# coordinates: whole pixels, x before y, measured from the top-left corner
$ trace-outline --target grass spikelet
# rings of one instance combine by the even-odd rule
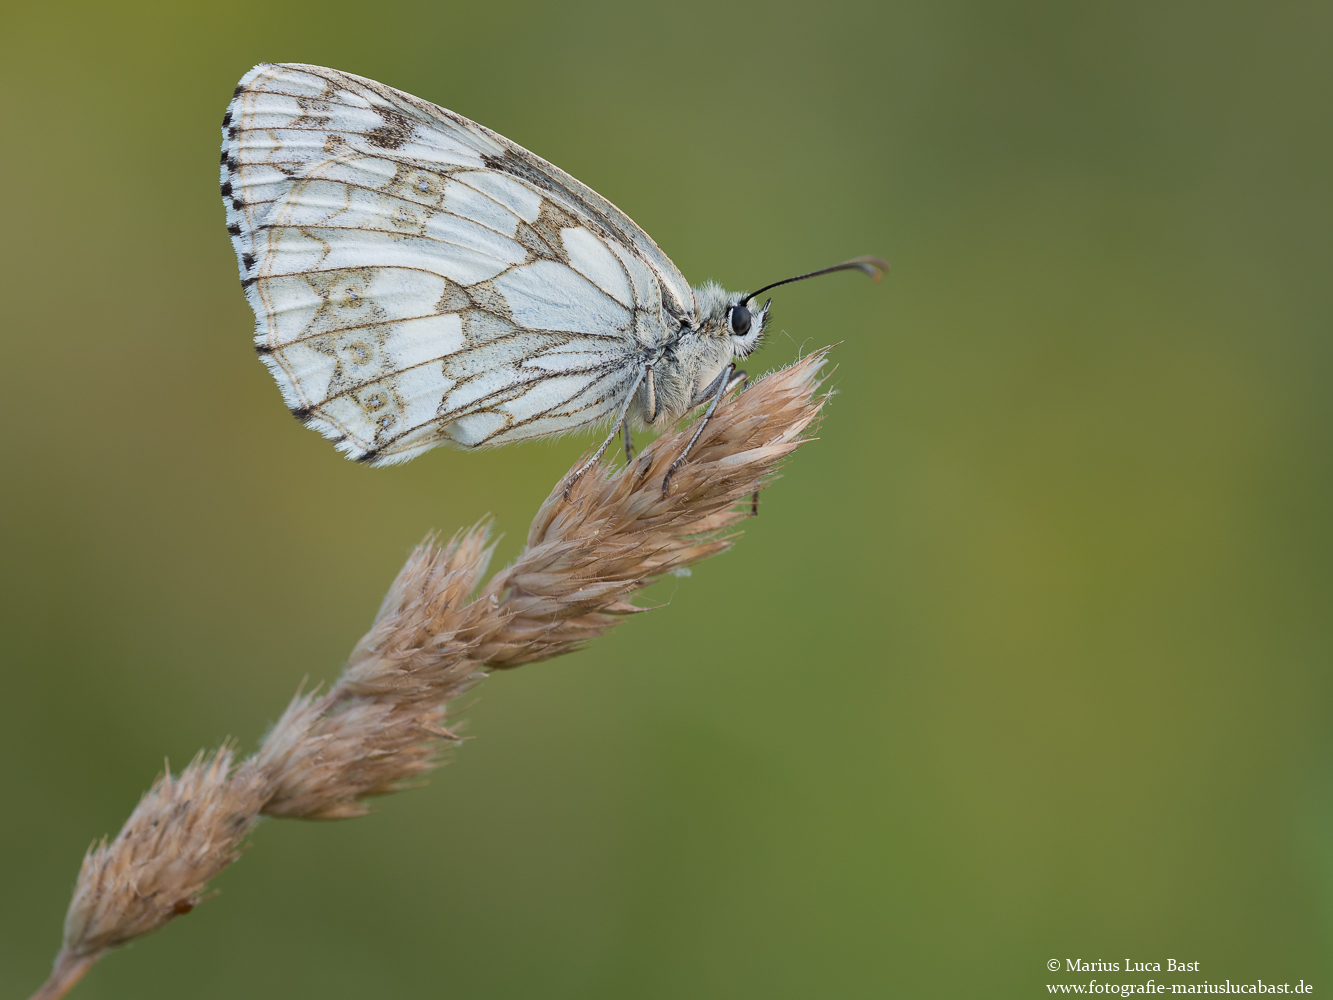
[[[660,484],[694,428],[679,429],[655,441],[627,466],[613,472],[606,465],[587,471],[564,496],[566,478],[557,483],[531,523],[525,548],[514,562],[480,585],[493,551],[485,521],[441,545],[430,537],[413,551],[391,586],[369,632],[355,645],[343,674],[326,693],[298,692],[254,755],[237,764],[231,744],[195,757],[178,776],[166,771],[149,789],[115,838],[94,845],[85,856],[67,915],[63,941],[52,975],[32,1000],[59,1000],[105,952],[153,932],[205,900],[209,881],[233,862],[260,816],[337,820],[365,814],[368,799],[418,783],[457,738],[445,725],[448,703],[493,671],[553,658],[591,641],[641,609],[630,601],[634,593],[663,576],[721,552],[732,544],[752,494],[768,484],[780,462],[800,446],[824,405],[817,376],[827,354],[820,350],[722,402],[665,495]]]

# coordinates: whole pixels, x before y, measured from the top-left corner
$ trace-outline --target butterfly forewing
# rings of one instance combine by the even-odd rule
[[[561,433],[614,415],[633,381],[640,349],[658,342],[667,324],[692,315],[695,301],[687,283],[656,245],[618,209],[555,167],[467,119],[371,81],[319,67],[264,64],[243,78],[224,120],[222,188],[244,287],[257,316],[256,343],[292,409],[352,457],[387,465],[440,444],[480,446]]]

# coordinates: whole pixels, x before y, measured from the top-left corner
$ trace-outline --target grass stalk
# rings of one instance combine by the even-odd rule
[[[458,738],[445,724],[449,702],[493,672],[572,652],[643,609],[629,600],[642,587],[730,547],[753,494],[771,481],[779,464],[805,440],[827,397],[817,394],[824,350],[756,382],[720,405],[665,496],[660,483],[694,428],[679,429],[658,439],[618,472],[603,464],[580,477],[564,499],[565,478],[555,485],[531,524],[525,548],[513,563],[482,583],[492,550],[487,522],[459,533],[443,546],[430,537],[414,550],[393,582],[368,633],[355,645],[343,674],[326,693],[298,692],[254,755],[238,762],[232,744],[198,755],[176,776],[167,769],[145,794],[115,838],[94,843],[83,860],[52,974],[31,1000],[59,1000],[108,951],[161,928],[209,898],[208,883],[238,858],[241,846],[262,816],[337,820],[366,814],[368,799],[416,785]]]

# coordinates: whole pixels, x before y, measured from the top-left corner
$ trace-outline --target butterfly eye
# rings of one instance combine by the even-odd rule
[[[750,310],[742,304],[731,307],[729,314],[729,325],[733,336],[742,337],[746,336],[750,331],[752,318]]]

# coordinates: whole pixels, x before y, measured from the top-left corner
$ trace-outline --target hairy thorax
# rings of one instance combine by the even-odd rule
[[[658,347],[645,352],[643,363],[651,367],[637,390],[628,415],[637,426],[663,430],[699,403],[730,362],[744,356],[749,351],[740,349],[728,326],[728,311],[738,296],[710,283],[694,289],[697,310],[692,322],[665,336]]]
[[[642,425],[661,430],[673,423],[696,403],[699,396],[718,376],[731,358],[731,350],[725,339],[704,336],[689,330],[675,344],[665,348],[636,394],[635,404],[631,409],[632,416]]]

